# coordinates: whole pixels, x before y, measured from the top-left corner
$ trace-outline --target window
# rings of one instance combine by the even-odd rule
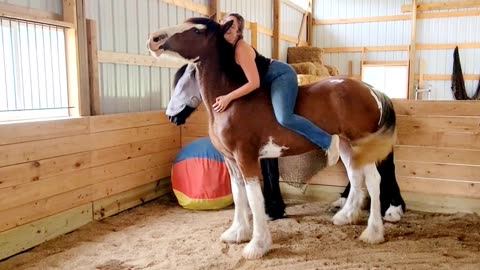
[[[371,64],[373,65],[366,64],[362,65],[362,80],[372,85],[379,90],[383,92],[391,98],[399,98],[404,99],[408,98],[408,64],[387,64]]]
[[[64,117],[69,116],[65,37],[65,29],[60,27],[0,17],[0,121],[6,121],[53,117]]]

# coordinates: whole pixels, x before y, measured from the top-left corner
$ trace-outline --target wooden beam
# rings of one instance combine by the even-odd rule
[[[88,51],[87,31],[85,11],[85,0],[75,0],[76,8],[76,21],[78,53],[78,61],[77,65],[78,69],[79,79],[78,86],[79,84],[80,115],[84,116],[91,115],[90,92],[89,70],[88,67]]]
[[[424,80],[429,81],[449,81],[452,79],[452,75],[434,74],[424,74],[423,77]],[[480,79],[480,75],[476,74],[463,74],[464,80],[473,80],[475,81]],[[420,79],[420,75],[415,75],[415,79]]]
[[[280,26],[281,5],[281,0],[273,0],[273,5],[274,9],[273,16],[274,27],[273,32],[273,53],[272,58],[276,59],[278,60],[280,56],[280,33],[281,35]]]
[[[314,28],[313,13],[313,0],[309,0],[309,4],[307,18],[307,42],[308,46],[313,46],[313,32]]]
[[[363,61],[363,65],[366,66],[408,66],[409,62],[407,61]]]
[[[307,22],[308,12],[305,12],[303,15],[301,24],[297,39],[296,45],[299,47],[302,41],[302,37],[304,34],[306,28]],[[307,41],[306,40],[308,46],[308,39]]]
[[[424,60],[420,60],[419,65],[419,69],[418,88],[420,89],[424,89],[424,74],[425,64]]]
[[[36,22],[56,26],[68,28],[73,28],[75,24],[63,20],[63,16],[59,14],[47,12],[36,9],[28,8],[10,4],[0,3],[0,17],[22,20],[32,22]]]
[[[180,68],[184,63],[184,62],[175,58],[167,57],[163,58],[166,60],[158,60],[152,56],[123,53],[114,52],[106,51],[98,51],[98,63],[107,63],[120,64],[133,65],[144,66],[157,67],[176,68]]]
[[[354,47],[341,47],[323,48],[325,54],[326,53],[343,53],[350,52],[348,53],[356,52],[358,53],[363,51],[368,52],[376,52],[397,51],[408,51],[409,47],[400,45],[401,46],[392,45],[394,46],[386,46]]]
[[[298,40],[298,38],[283,34],[280,34],[280,40],[284,40],[292,43],[297,44]],[[305,41],[300,41],[299,45],[302,46],[308,46],[308,43]]]
[[[295,3],[289,0],[282,0],[282,2],[288,6],[289,6],[298,11],[301,13],[303,13],[308,12],[308,8],[307,10],[301,7]]]
[[[98,58],[98,53],[97,42],[98,44],[96,29],[96,21],[88,19],[86,23],[87,29],[87,38],[88,46],[87,44],[88,60],[89,84],[90,92],[91,115],[101,115],[100,96],[99,76],[98,65],[99,65]]]
[[[66,29],[65,39],[66,47],[67,78],[68,86],[68,103],[70,108],[69,113],[70,116],[80,116],[82,109],[81,99],[79,85],[79,67],[77,32],[77,16],[76,5],[75,0],[63,0],[63,13],[64,21],[68,22],[74,26],[73,28]]]
[[[480,10],[474,10],[470,11],[466,11],[450,12],[428,13],[423,13],[417,14],[417,18],[420,19],[426,19],[445,18],[452,18],[461,17],[480,16]]]
[[[222,18],[221,5],[221,4],[220,0],[209,0],[209,16],[217,22],[220,22]]]
[[[160,180],[137,187],[93,202],[94,220],[100,220],[118,213],[144,203],[165,195],[171,192],[171,182],[169,178]]]
[[[258,27],[257,23],[252,22],[250,25],[251,35],[251,44],[254,48],[258,50]]]
[[[87,203],[64,212],[50,216],[40,220],[6,231],[0,233],[0,260],[4,259],[33,247],[56,237],[66,234],[92,221],[92,207],[91,203]]]
[[[408,99],[414,99],[415,97],[414,84],[415,76],[416,43],[416,34],[417,16],[417,12],[416,8],[417,4],[417,0],[412,0],[412,4],[411,25],[411,38],[409,54],[409,70],[408,95]]]
[[[411,19],[409,15],[395,15],[393,16],[388,16],[366,17],[358,18],[340,19],[320,20],[316,19],[314,24],[317,25],[322,25],[343,24],[363,23],[370,22],[381,22],[398,21]]]
[[[348,63],[348,71],[347,76],[349,77],[353,76],[353,63],[354,62],[350,61]]]
[[[161,0],[162,2],[186,9],[192,11],[208,16],[209,14],[209,7],[207,6],[201,5],[189,0]]]
[[[425,11],[440,10],[455,9],[472,8],[476,8],[480,7],[480,1],[478,0],[475,0],[471,1],[461,1],[451,2],[429,3],[422,3],[417,5],[416,7],[417,11]],[[401,11],[404,12],[412,12],[412,5],[402,5],[401,7]]]

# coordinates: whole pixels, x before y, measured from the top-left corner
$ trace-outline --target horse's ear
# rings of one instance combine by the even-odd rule
[[[234,21],[233,20],[229,20],[231,21],[228,21],[224,24],[221,25],[221,30],[222,34],[225,34],[232,25]]]

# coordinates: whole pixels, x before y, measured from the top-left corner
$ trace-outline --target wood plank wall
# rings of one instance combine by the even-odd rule
[[[170,123],[162,111],[96,116],[59,120],[0,125],[0,259],[7,257],[34,246],[59,235],[69,232],[95,219],[101,219],[165,194],[171,191],[169,179],[172,161],[180,148],[180,129]]]
[[[430,101],[394,100],[398,122],[398,138],[395,150],[395,160],[397,180],[403,193],[410,193],[441,196],[453,196],[459,198],[480,200],[480,103],[473,101]],[[200,137],[208,136],[207,123],[208,119],[203,106],[192,115],[192,116],[182,128],[182,146]],[[345,187],[348,181],[345,169],[341,162],[335,166],[322,170],[311,179],[312,186],[324,186]],[[428,204],[427,199],[416,198],[418,204]],[[442,205],[451,209],[455,209],[456,205]],[[480,210],[478,206],[474,209]]]

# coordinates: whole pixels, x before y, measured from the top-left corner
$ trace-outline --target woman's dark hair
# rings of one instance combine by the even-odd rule
[[[225,19],[230,16],[232,16],[236,18],[238,22],[238,29],[237,34],[238,32],[239,39],[243,39],[243,32],[245,24],[245,20],[244,20],[243,16],[237,13],[229,13],[223,18]]]

